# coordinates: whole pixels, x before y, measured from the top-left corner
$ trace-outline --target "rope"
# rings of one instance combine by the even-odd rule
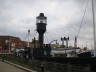
[[[88,1],[85,8],[83,16],[81,21],[80,26],[77,33],[77,37],[78,39],[82,26],[85,16],[87,10],[88,2],[90,1]]]

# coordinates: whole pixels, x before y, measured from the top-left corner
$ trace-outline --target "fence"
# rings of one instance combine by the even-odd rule
[[[37,70],[38,72],[42,72],[42,67],[44,69],[43,72],[91,72],[90,67],[90,65],[86,64],[81,65],[83,64],[71,64],[69,63],[63,64],[55,62],[50,62],[37,60],[33,59],[34,60],[28,60],[20,57],[9,55],[5,55],[5,58],[3,55],[3,58],[9,61],[11,61],[15,63],[19,64],[31,69]]]
[[[65,64],[55,63],[48,62],[46,62],[42,64],[46,64],[43,66],[45,67],[45,71],[52,72],[91,72],[90,69],[90,65],[83,65],[83,66],[79,64],[67,64],[69,63]]]

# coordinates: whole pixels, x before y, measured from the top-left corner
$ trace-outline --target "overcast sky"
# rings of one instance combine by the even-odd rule
[[[91,4],[91,0],[0,0],[0,35],[7,35],[20,37],[23,40],[27,40],[27,30],[30,29],[31,31],[30,39],[31,39],[35,36],[38,37],[38,33],[36,33],[36,16],[40,15],[38,14],[42,12],[43,12],[48,19],[47,20],[47,32],[45,34],[45,43],[49,43],[51,41],[55,39],[57,39],[60,44],[60,38],[65,36],[69,36],[70,38],[69,46],[70,45],[74,46],[73,45],[74,41],[74,38],[77,34],[84,14],[85,9],[86,11],[82,24],[82,27],[79,34],[78,41],[78,46],[86,46],[86,43],[88,47],[92,48],[93,34],[92,36],[93,31],[92,26],[92,13]]]

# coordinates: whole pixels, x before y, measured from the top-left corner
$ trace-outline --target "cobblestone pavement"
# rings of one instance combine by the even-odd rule
[[[6,63],[0,61],[0,72],[27,72],[16,67]]]

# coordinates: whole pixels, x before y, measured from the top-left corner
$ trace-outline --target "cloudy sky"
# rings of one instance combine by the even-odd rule
[[[61,37],[68,36],[70,37],[70,40],[69,45],[72,45],[73,47],[74,39],[74,38],[78,33],[81,22],[82,22],[82,24],[80,32],[78,38],[78,46],[86,46],[86,45],[90,48],[94,47],[93,46],[92,44],[93,38],[93,34],[92,36],[93,31],[92,26],[92,15],[91,0],[0,0],[0,35],[7,35],[20,37],[23,40],[27,40],[27,30],[30,29],[31,31],[30,39],[34,38],[35,37],[33,36],[38,37],[38,33],[36,31],[36,16],[40,15],[38,14],[42,12],[43,12],[48,19],[47,26],[47,30],[45,34],[45,43],[48,43],[53,40],[57,39],[59,43],[61,43],[60,40]],[[85,11],[85,16],[84,14]]]

